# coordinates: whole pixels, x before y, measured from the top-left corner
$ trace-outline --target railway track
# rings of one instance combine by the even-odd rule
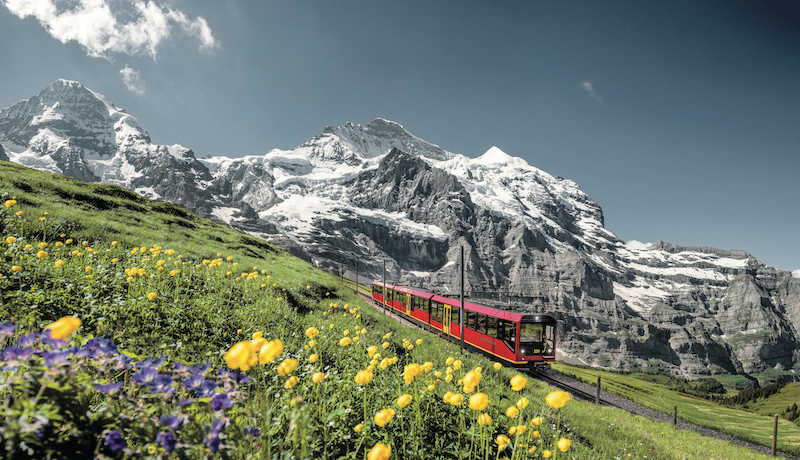
[[[597,398],[597,388],[578,380],[550,370],[537,369],[533,371],[528,370],[522,371],[534,378],[569,393],[576,399],[594,403]],[[601,390],[599,400],[600,404],[629,412],[633,414],[658,421],[673,422],[673,417],[646,407],[634,402]],[[752,444],[732,437],[726,434],[693,424],[681,419],[676,419],[676,429],[686,429],[695,431],[705,436],[709,436],[765,454],[771,454],[770,448]],[[404,324],[418,327],[414,323],[395,313],[391,309],[387,309],[385,314]],[[376,305],[371,296],[358,291],[363,299],[377,310],[383,312],[381,305]],[[591,445],[591,441],[576,433],[572,433],[572,436],[577,436],[586,445]],[[799,458],[779,451],[776,456],[795,459]]]

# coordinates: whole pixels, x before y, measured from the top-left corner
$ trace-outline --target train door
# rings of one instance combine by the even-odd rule
[[[406,293],[405,302],[405,310],[407,314],[411,314],[412,299],[412,295],[410,293]]]
[[[450,334],[450,330],[451,314],[452,306],[448,304],[444,304],[444,312],[442,321],[443,323],[443,331],[448,334]]]

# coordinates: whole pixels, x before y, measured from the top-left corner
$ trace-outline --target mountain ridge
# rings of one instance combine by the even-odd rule
[[[498,301],[514,309],[553,313],[560,321],[559,354],[575,362],[627,369],[651,365],[685,377],[727,372],[758,375],[767,371],[788,373],[800,363],[797,333],[800,322],[800,281],[789,273],[766,266],[744,251],[623,241],[605,228],[602,208],[573,181],[552,175],[494,147],[475,159],[444,150],[407,132],[399,123],[379,118],[365,125],[351,123],[326,129],[291,150],[273,149],[259,156],[196,158],[192,150],[180,145],[155,145],[133,117],[81,84],[60,79],[37,95],[0,112],[0,154],[15,162],[80,179],[119,185],[151,198],[163,199],[277,243],[299,256],[329,270],[348,269],[353,277],[357,263],[360,276],[381,277],[384,259],[389,279],[442,292],[459,286],[458,252],[465,247],[469,295],[487,302]]]

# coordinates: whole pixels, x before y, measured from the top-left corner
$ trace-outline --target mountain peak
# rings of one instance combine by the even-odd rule
[[[482,155],[475,160],[477,163],[486,165],[499,163],[502,164],[506,164],[513,160],[514,158],[495,146],[493,146]]]

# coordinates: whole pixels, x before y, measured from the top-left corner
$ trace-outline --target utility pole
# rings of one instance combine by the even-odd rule
[[[385,261],[385,257],[383,260],[383,312],[385,316],[386,314],[386,274]]]
[[[459,319],[460,337],[460,352],[463,356],[464,344],[464,285],[465,275],[464,252],[464,247],[462,244],[461,249],[461,278],[460,299]]]

